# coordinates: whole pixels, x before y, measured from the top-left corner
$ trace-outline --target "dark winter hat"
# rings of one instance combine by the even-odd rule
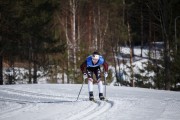
[[[101,55],[96,51],[92,53],[94,54],[92,55]]]
[[[99,53],[97,52],[93,52],[92,59],[94,60],[98,60],[99,58]]]

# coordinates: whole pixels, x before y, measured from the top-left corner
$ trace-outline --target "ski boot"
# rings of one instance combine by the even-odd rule
[[[90,101],[94,101],[94,99],[93,92],[89,92],[89,99]]]
[[[99,96],[100,100],[105,100],[105,96],[104,98],[103,93],[99,93]]]

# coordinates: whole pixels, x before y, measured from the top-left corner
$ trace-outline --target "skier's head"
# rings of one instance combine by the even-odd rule
[[[99,53],[97,52],[93,52],[92,57],[93,64],[94,63],[98,63],[97,62],[99,59]]]

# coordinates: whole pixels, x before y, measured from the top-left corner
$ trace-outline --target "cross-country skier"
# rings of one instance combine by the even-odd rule
[[[93,89],[93,80],[95,80],[96,81],[98,85],[99,95],[100,100],[104,100],[106,98],[103,95],[103,86],[101,78],[101,71],[100,66],[102,65],[104,68],[104,76],[107,77],[108,75],[108,65],[103,57],[97,52],[93,52],[93,54],[87,57],[85,61],[85,62],[82,63],[80,67],[83,74],[84,81],[87,77],[88,79],[88,84],[89,96],[89,100],[92,101],[94,100]],[[96,77],[96,80],[92,78],[94,73]]]

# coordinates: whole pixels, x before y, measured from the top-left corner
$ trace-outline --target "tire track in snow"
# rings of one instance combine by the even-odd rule
[[[114,102],[112,101],[97,101],[97,103],[93,103],[92,106],[87,109],[83,111],[81,111],[77,113],[66,119],[67,120],[90,120],[95,118],[99,116],[100,115],[101,115],[109,110],[114,106]]]

